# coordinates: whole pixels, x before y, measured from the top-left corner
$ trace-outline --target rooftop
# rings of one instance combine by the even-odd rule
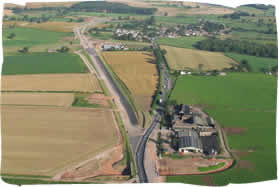
[[[178,133],[179,139],[179,146],[180,148],[185,147],[194,147],[200,149],[202,149],[202,144],[200,138],[197,133],[197,132],[191,129],[183,129],[185,130]]]

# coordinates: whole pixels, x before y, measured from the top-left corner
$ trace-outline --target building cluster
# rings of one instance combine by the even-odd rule
[[[121,29],[119,28],[115,30],[114,35],[117,38],[127,40],[145,41],[151,41],[152,39],[152,37],[148,36],[149,35],[143,33],[143,32],[135,30]]]
[[[102,46],[102,50],[104,51],[119,50],[127,50],[129,49],[122,44],[105,44],[103,45]]]
[[[172,122],[172,127],[178,139],[178,148],[180,153],[186,153],[190,152],[197,153],[202,153],[206,155],[215,155],[219,153],[220,149],[218,141],[218,135],[214,119],[208,116],[206,116],[200,112],[196,111],[192,111],[192,107],[183,104],[176,107],[175,113]]]

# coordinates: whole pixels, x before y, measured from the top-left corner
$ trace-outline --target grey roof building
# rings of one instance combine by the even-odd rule
[[[179,152],[183,153],[190,152],[203,152],[203,148],[202,143],[198,134],[195,130],[191,129],[185,129],[182,131],[178,132],[179,142]]]

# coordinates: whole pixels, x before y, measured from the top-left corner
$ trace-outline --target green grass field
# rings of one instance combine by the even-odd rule
[[[51,73],[83,73],[87,72],[87,68],[80,58],[80,57],[74,54],[68,53],[33,53],[29,54],[22,54],[10,56],[4,56],[4,62],[2,68],[2,75],[28,74],[32,74]]]
[[[225,162],[224,162],[214,165],[206,167],[201,167],[197,168],[200,170],[198,171],[204,172],[216,170],[223,167],[225,164]]]
[[[276,58],[268,58],[252,56],[244,55],[233,53],[225,53],[225,55],[233,59],[238,62],[240,62],[245,59],[246,60],[247,60],[249,64],[250,64],[253,69],[253,71],[257,72],[260,71],[261,68],[265,68],[268,69],[273,66],[278,65],[278,59]]]
[[[11,47],[15,46],[18,47],[27,46],[29,47],[37,45],[41,45],[57,43],[58,41],[64,37],[71,36],[73,36],[73,33],[69,33],[55,32],[37,29],[25,28],[21,27],[17,27],[15,28],[7,29],[3,29],[3,47]],[[10,33],[14,33],[16,36],[12,39],[8,39],[7,37]]]
[[[260,73],[232,73],[225,77],[209,77],[187,76],[179,77],[175,87],[171,96],[171,100],[177,100],[178,103],[191,104],[202,104],[207,112],[212,116],[220,123],[222,127],[239,128],[243,128],[246,130],[241,133],[228,134],[228,142],[232,151],[240,151],[245,154],[234,153],[241,159],[237,160],[235,166],[223,172],[214,174],[206,175],[206,177],[210,177],[215,185],[225,185],[229,183],[243,183],[252,182],[275,179],[277,175],[275,149],[276,146],[275,141],[276,133],[275,135],[276,83],[276,78],[272,76],[268,76]],[[198,184],[206,184],[204,176],[171,176],[167,177],[167,182],[180,182]]]
[[[205,39],[205,37],[201,37],[201,36],[199,37],[187,37],[171,38],[161,38],[158,40],[158,44],[162,45],[166,45],[180,48],[189,48],[193,49],[194,48],[193,45],[200,41]]]
[[[113,32],[101,32],[97,34],[94,32],[92,32],[91,35],[92,37],[97,39],[104,40],[108,40],[113,39]]]

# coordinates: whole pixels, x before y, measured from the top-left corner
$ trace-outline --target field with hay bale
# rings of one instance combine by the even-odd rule
[[[204,51],[189,49],[179,48],[167,46],[161,46],[161,48],[166,50],[167,51],[166,55],[165,55],[170,68],[174,70],[200,70],[200,64],[202,64],[202,70],[222,70],[222,69],[231,67],[233,63],[237,63],[237,62],[221,53]]]
[[[48,107],[38,106],[2,106],[2,146],[3,150],[2,155],[2,172],[21,175],[52,176],[60,171],[75,165],[104,151],[112,148],[117,144],[118,138],[117,131],[115,127],[115,121],[112,115],[112,111],[101,109]]]
[[[150,109],[152,98],[156,90],[158,82],[158,74],[156,65],[154,62],[155,59],[151,52],[139,52],[135,51],[129,52],[104,52],[103,55],[105,61],[117,76],[120,80],[131,96],[135,102],[136,108],[139,111],[147,113]]]

